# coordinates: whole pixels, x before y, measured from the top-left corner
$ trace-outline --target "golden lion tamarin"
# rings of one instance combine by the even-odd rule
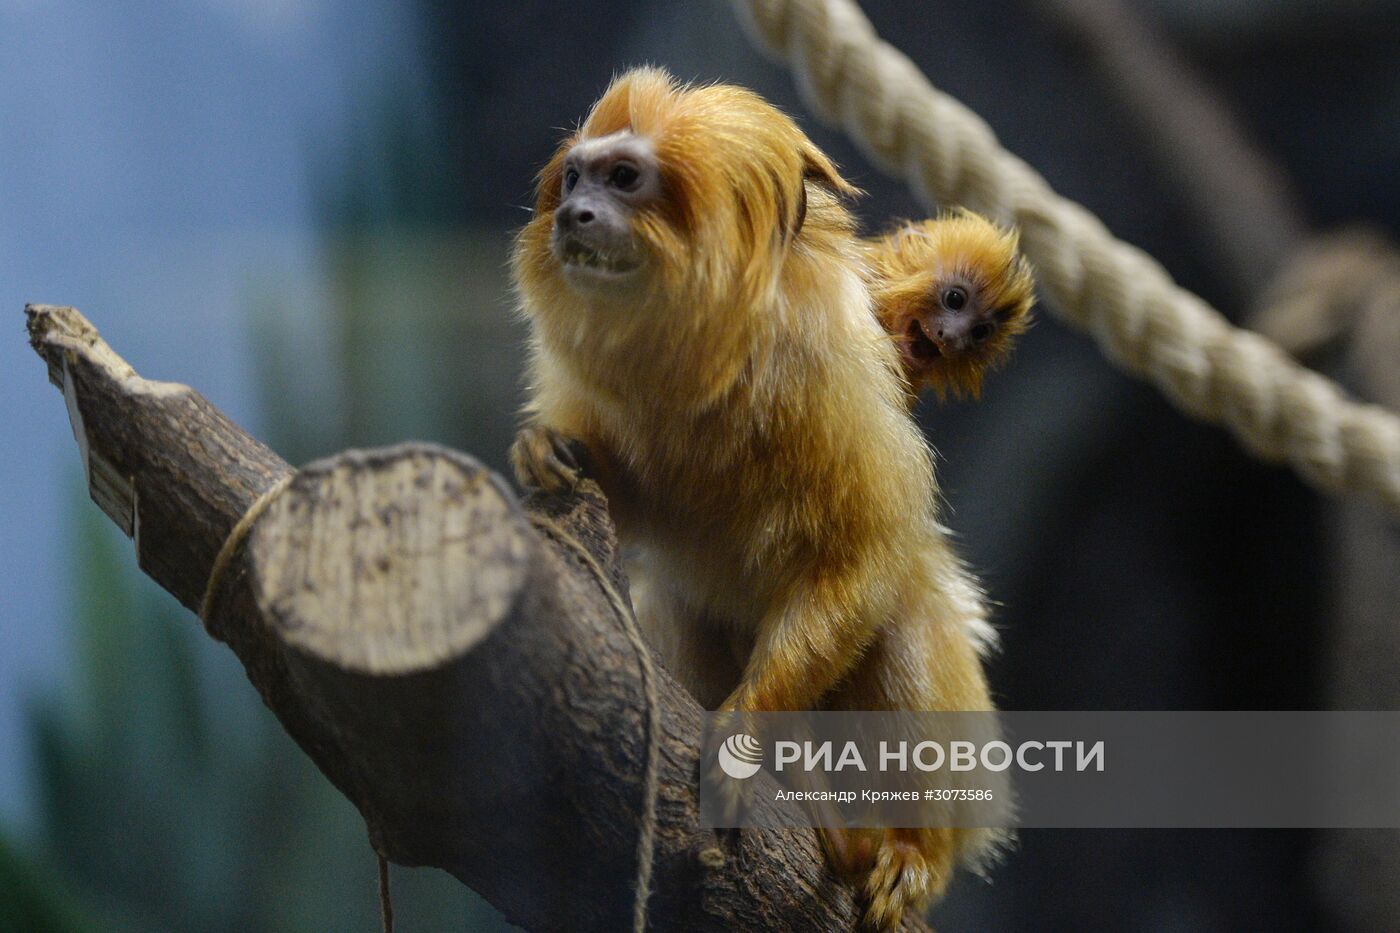
[[[936,489],[930,452],[909,416],[895,345],[876,323],[864,274],[865,251],[842,199],[855,191],[794,122],[751,92],[732,86],[686,86],[659,70],[641,68],[618,77],[540,173],[534,215],[517,240],[512,260],[521,306],[531,325],[527,422],[511,453],[517,476],[526,487],[562,492],[578,480],[567,445],[577,440],[587,447],[624,544],[637,551],[635,598],[639,619],[671,669],[707,707],[742,712],[816,709],[978,711],[993,709],[978,652],[989,635],[979,588],[956,557],[936,516]],[[996,834],[987,830],[932,828],[822,832],[835,867],[860,879],[871,925],[895,926],[906,906],[921,907],[943,892],[957,863],[979,864]]]
[[[866,240],[869,284],[877,317],[896,342],[905,376],[911,386],[911,403],[922,388],[931,387],[941,399],[949,394],[977,398],[984,375],[1006,360],[1015,338],[1027,328],[1035,288],[1028,263],[1018,253],[1017,234],[1001,229],[975,213],[964,211],[934,219],[901,224],[886,235]]]

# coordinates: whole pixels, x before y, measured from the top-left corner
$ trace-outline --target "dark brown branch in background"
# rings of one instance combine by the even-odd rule
[[[1255,145],[1221,99],[1176,51],[1160,39],[1153,27],[1120,0],[1036,0],[1097,72],[1104,87],[1121,102],[1124,115],[1135,123],[1162,171],[1171,179],[1209,239],[1220,275],[1235,290],[1230,297],[1240,305],[1254,301],[1309,234],[1307,222],[1283,170]]]
[[[1303,361],[1392,312],[1400,254],[1386,235],[1363,226],[1314,235],[1285,171],[1251,140],[1246,129],[1197,71],[1130,5],[1120,0],[1036,0],[1068,40],[1072,41],[1141,132],[1154,159],[1175,184],[1210,248],[1204,252],[1238,305],[1247,309],[1247,323]],[[1366,398],[1380,401],[1393,394],[1386,385],[1373,392],[1359,386]]]
[[[1312,237],[1282,171],[1250,143],[1241,127],[1193,70],[1120,0],[1038,0],[1066,32],[1083,46],[1103,79],[1144,134],[1156,159],[1179,187],[1215,250],[1216,271],[1236,289],[1232,297],[1251,309],[1249,324],[1301,360],[1326,359],[1365,398],[1394,408],[1400,398],[1400,253],[1385,234],[1361,228]],[[1390,521],[1365,507],[1345,501],[1328,510],[1329,630],[1320,651],[1325,660],[1326,703],[1336,709],[1388,709],[1400,705],[1400,687],[1392,673],[1400,664],[1400,542]],[[1333,829],[1320,832],[1312,867],[1330,918],[1351,929],[1394,929],[1400,919],[1400,893],[1392,882],[1400,871],[1396,833]],[[1316,15],[1335,18],[1335,8]]]
[[[526,511],[543,513],[580,543],[625,588],[605,500],[590,481],[574,497],[518,502],[506,485],[470,457],[432,445],[409,444],[383,450],[347,452],[303,467],[256,521],[220,579],[207,630],[232,648],[266,703],[324,774],[364,815],[372,843],[397,864],[444,868],[528,930],[613,931],[629,926],[645,752],[645,712],[638,660],[599,584],[570,548],[535,531]],[[189,608],[199,607],[215,556],[236,522],[260,495],[292,469],[187,386],[142,380],[71,307],[29,306],[29,339],[63,392],[95,501],[134,539],[140,567]],[[828,874],[813,834],[807,830],[730,833],[721,841],[698,825],[697,776],[703,712],[672,678],[660,673],[660,794],[650,924],[655,930],[852,930],[859,914],[847,888]]]

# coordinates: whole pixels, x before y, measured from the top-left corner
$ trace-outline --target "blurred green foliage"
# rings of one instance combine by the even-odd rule
[[[86,915],[66,888],[49,869],[22,855],[0,836],[0,917],[5,929],[27,930],[36,933],[77,933],[99,929],[94,920]]]
[[[359,814],[321,776],[262,705],[230,652],[206,638],[191,615],[133,570],[129,543],[85,500],[75,518],[73,631],[77,664],[70,691],[34,704],[34,750],[40,799],[38,849],[45,871],[0,844],[0,930],[197,931],[303,931],[377,929],[378,911],[374,861]],[[505,929],[498,915],[454,880],[434,870],[396,871],[394,878],[401,930]]]

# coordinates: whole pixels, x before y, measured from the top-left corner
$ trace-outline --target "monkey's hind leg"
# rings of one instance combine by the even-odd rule
[[[877,711],[977,712],[994,711],[980,658],[985,621],[974,583],[968,578],[964,587],[948,576],[963,571],[955,565],[944,566],[931,554],[922,581],[911,576],[910,602],[882,631],[845,683],[834,691],[826,708]],[[921,912],[942,896],[959,864],[977,869],[994,856],[998,844],[1006,838],[1004,831],[976,827],[962,804],[938,804],[928,810],[925,826],[854,831],[827,842],[828,853],[846,854],[854,861],[837,867],[856,875],[866,904],[865,925],[882,931],[896,927],[905,910]]]

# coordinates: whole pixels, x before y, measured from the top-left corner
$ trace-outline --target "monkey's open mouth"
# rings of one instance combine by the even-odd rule
[[[942,355],[940,348],[929,336],[920,319],[916,317],[910,320],[906,330],[902,348],[910,361],[924,365],[930,365]]]
[[[556,256],[566,268],[608,276],[622,276],[635,271],[641,264],[640,259],[635,256],[600,250],[574,237],[565,237],[556,241],[555,248]]]

